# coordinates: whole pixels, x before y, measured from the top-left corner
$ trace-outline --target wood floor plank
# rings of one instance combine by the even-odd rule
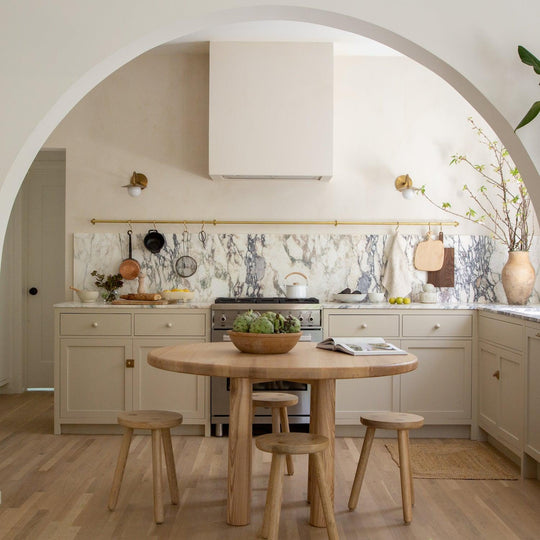
[[[0,539],[73,540],[142,539],[238,540],[257,537],[262,521],[270,464],[270,456],[253,448],[252,519],[247,527],[226,526],[227,468],[227,439],[191,436],[172,436],[172,442],[177,470],[180,500],[178,505],[171,505],[168,493],[164,487],[164,524],[156,525],[153,521],[151,443],[149,435],[134,435],[116,511],[111,512],[106,508],[121,437],[116,435],[53,435],[52,394],[38,393],[0,397],[0,489],[3,495],[0,510]],[[405,526],[402,518],[399,470],[384,447],[385,440],[375,438],[357,508],[354,512],[347,511],[347,503],[362,443],[362,438],[337,438],[336,443],[335,480],[335,513],[340,538],[349,540],[455,540],[482,539],[497,540],[534,539],[540,537],[540,484],[537,480],[485,481],[415,479],[415,501],[412,524]],[[326,538],[326,530],[310,527],[307,499],[307,456],[296,456],[294,477],[285,476],[279,538],[286,540],[317,540]]]

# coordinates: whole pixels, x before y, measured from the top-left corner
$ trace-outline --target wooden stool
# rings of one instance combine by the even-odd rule
[[[409,452],[409,430],[422,427],[425,419],[418,415],[405,413],[391,412],[377,412],[364,415],[360,419],[361,423],[367,427],[359,461],[348,504],[349,509],[353,510],[356,508],[375,432],[377,428],[384,429],[397,429],[398,439],[399,460],[403,513],[403,517],[406,524],[412,522],[412,505],[414,505],[414,495]]]
[[[299,400],[297,396],[292,394],[277,392],[255,392],[252,394],[253,408],[260,407],[270,408],[272,412],[272,433],[280,433],[280,422],[281,424],[281,432],[287,433],[290,432],[288,418],[287,407],[296,405]],[[286,456],[287,468],[287,472],[290,476],[294,474],[294,468],[291,454]]]
[[[338,539],[338,536],[331,497],[325,479],[321,453],[328,448],[329,442],[327,438],[320,435],[305,433],[273,433],[260,436],[255,439],[256,446],[262,451],[272,453],[271,469],[261,534],[264,539],[276,540],[278,536],[283,482],[283,465],[285,456],[293,454],[313,454],[315,480],[319,489],[324,515],[326,521],[328,538],[332,540]]]
[[[182,415],[176,412],[148,410],[122,412],[118,416],[118,423],[124,427],[124,433],[110,494],[108,506],[109,510],[114,510],[116,506],[122,481],[134,429],[150,429],[152,436],[153,497],[154,501],[154,519],[156,523],[162,523],[164,519],[162,488],[161,441],[162,439],[172,504],[178,504],[179,498],[174,457],[172,449],[170,428],[180,425],[183,421]]]

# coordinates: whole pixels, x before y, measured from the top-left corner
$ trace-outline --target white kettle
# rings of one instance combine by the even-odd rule
[[[306,282],[305,284],[301,284],[297,282],[294,282],[290,285],[286,285],[286,297],[293,299],[303,298],[307,298],[307,277],[303,274],[299,272],[292,272],[286,276],[285,275],[285,280],[292,275],[298,275],[304,278]]]

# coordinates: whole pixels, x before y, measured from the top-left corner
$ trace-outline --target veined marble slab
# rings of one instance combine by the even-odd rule
[[[371,234],[361,235],[333,234],[208,234],[205,248],[195,234],[191,234],[187,245],[183,244],[181,234],[165,234],[166,244],[159,254],[153,254],[144,248],[143,240],[146,233],[133,234],[133,258],[138,260],[146,276],[146,291],[155,291],[174,288],[188,288],[195,291],[197,302],[211,302],[218,296],[285,296],[286,289],[285,276],[294,271],[304,273],[308,278],[308,296],[318,297],[322,303],[331,301],[334,294],[347,287],[364,292],[384,290],[381,283],[387,261],[387,248],[391,236]],[[500,278],[502,268],[507,258],[506,250],[487,236],[445,235],[445,246],[455,248],[455,288],[437,288],[439,303],[500,303],[506,301]],[[107,274],[116,273],[122,260],[128,257],[127,235],[108,233],[75,233],[74,238],[74,287],[94,289],[92,270]],[[406,245],[406,255],[410,263],[412,299],[417,302],[428,273],[413,269],[414,247],[424,238],[419,235],[403,235]],[[175,271],[175,261],[183,254],[191,255],[197,262],[197,271],[190,278],[181,278]],[[538,275],[540,263],[538,244],[536,238],[531,253],[531,261]],[[138,281],[125,282],[122,293],[136,292]],[[539,302],[538,280],[530,302]]]

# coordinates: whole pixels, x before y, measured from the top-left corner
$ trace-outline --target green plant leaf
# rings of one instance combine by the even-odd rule
[[[540,112],[540,101],[538,101],[534,103],[533,104],[527,113],[515,129],[514,132],[526,125],[534,119]]]
[[[532,66],[534,70],[537,74],[540,74],[540,60],[538,59],[531,53],[526,49],[520,45],[518,48],[518,53],[521,60],[524,64]]]

